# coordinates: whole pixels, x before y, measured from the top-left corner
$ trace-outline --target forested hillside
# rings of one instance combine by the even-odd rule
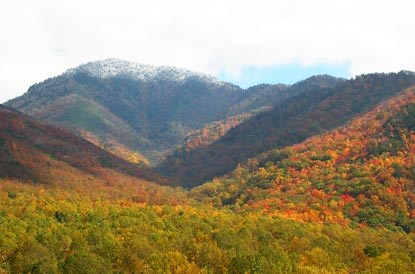
[[[215,176],[223,175],[235,168],[237,164],[268,150],[274,148],[280,148],[300,142],[311,136],[330,130],[345,123],[355,116],[366,112],[384,100],[390,98],[411,85],[415,84],[415,74],[411,72],[402,72],[389,74],[371,74],[359,76],[351,80],[338,82],[335,86],[327,85],[310,85],[307,81],[301,82],[290,88],[304,91],[283,101],[270,110],[255,116],[229,131],[225,136],[208,146],[193,150],[179,149],[157,168],[159,172],[171,178],[176,184],[188,187],[193,187],[201,184]],[[295,87],[300,84],[300,88]],[[316,80],[312,78],[308,80]]]
[[[249,160],[244,165],[240,165],[230,174],[192,190],[193,197],[206,203],[210,203],[218,207],[228,207],[237,212],[259,211],[264,214],[308,222],[348,224],[354,226],[386,227],[392,230],[411,232],[415,230],[415,172],[415,88],[412,87],[378,106],[374,110],[354,119],[345,126],[321,135],[313,137],[300,144],[280,149],[274,149]]]

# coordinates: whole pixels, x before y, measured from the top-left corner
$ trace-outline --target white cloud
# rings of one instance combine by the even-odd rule
[[[237,75],[240,68],[248,66],[265,66],[294,63],[313,65],[321,63],[332,64],[350,63],[351,74],[379,71],[415,70],[415,16],[415,2],[402,0],[388,1],[339,1],[321,0],[309,1],[291,0],[284,1],[258,0],[254,1],[234,0],[202,0],[198,1],[182,0],[171,1],[163,0],[120,0],[116,1],[92,0],[74,0],[70,1],[48,0],[29,1],[19,0],[4,0],[0,12],[0,102],[26,92],[29,85],[60,73],[70,67],[92,60],[114,57],[150,64],[179,66],[213,74],[225,71]]]

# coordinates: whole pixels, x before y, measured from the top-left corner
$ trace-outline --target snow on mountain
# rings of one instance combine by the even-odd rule
[[[99,61],[90,62],[68,70],[63,74],[68,75],[73,75],[79,73],[85,73],[91,76],[99,78],[127,77],[136,80],[145,81],[168,80],[181,82],[191,78],[197,78],[220,85],[225,84],[212,76],[200,73],[190,71],[190,70],[179,68],[166,66],[154,67],[156,66],[146,65],[112,58]]]

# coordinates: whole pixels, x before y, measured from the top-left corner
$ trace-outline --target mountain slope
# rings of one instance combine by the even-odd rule
[[[138,147],[140,138],[129,125],[96,102],[85,98],[76,94],[71,94],[66,96],[59,98],[37,112],[36,113],[36,118],[54,124],[66,127],[96,145],[116,154],[118,156],[134,163],[144,165],[149,162],[138,152],[128,148]],[[115,150],[125,148],[126,153],[122,154]],[[137,161],[131,160],[136,155]]]
[[[28,116],[0,105],[0,177],[20,180],[48,185],[65,184],[80,180],[87,184],[89,178],[93,177],[102,180],[108,180],[110,176],[133,177],[151,181],[162,181],[161,177],[146,169],[123,160],[64,130],[39,122]]]
[[[206,147],[190,151],[186,150],[178,150],[156,169],[166,176],[173,178],[177,183],[187,187],[191,187],[199,185],[215,176],[222,175],[236,167],[237,164],[268,150],[272,148],[282,147],[300,142],[307,138],[343,124],[353,117],[372,108],[378,103],[397,94],[401,90],[415,84],[415,74],[410,71],[390,74],[375,74],[363,75],[351,80],[339,82],[335,87],[324,87],[309,85],[306,80],[289,88],[294,89],[303,87],[306,91],[300,92],[284,101],[269,111],[259,114],[229,131],[223,138]],[[310,79],[313,83],[316,79]]]
[[[414,184],[415,172],[415,87],[411,87],[365,114],[354,119],[345,126],[322,135],[313,137],[300,144],[279,150],[272,150],[248,161],[245,166],[240,166],[227,176],[194,189],[192,194],[205,202],[211,202],[219,206],[230,205],[236,210],[258,210],[270,214],[298,220],[319,222],[358,223],[374,227],[387,227],[393,229],[397,226],[407,232],[415,230],[415,188]]]

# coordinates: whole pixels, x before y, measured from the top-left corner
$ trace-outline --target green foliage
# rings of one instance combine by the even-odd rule
[[[8,198],[13,199],[15,199],[17,197],[17,193],[14,191],[8,191]]]
[[[367,245],[363,250],[365,255],[367,255],[369,257],[377,257],[381,255],[385,252],[384,248],[380,247],[382,246]]]
[[[385,128],[387,129],[387,133],[390,137],[391,136],[397,133],[401,130],[415,130],[415,104],[409,104],[401,110],[398,114],[393,117],[391,117],[385,125]]]
[[[357,213],[357,217],[359,222],[365,223],[372,227],[378,227],[384,225],[388,223],[388,220],[386,219],[384,211],[382,207],[377,206],[375,207],[370,207],[364,208],[358,211]]]
[[[94,102],[80,96],[75,96],[75,100],[74,105],[70,108],[60,117],[58,119],[63,122],[67,122],[79,128],[90,130],[93,132],[103,132],[99,135],[105,134],[103,131],[115,130],[117,127],[109,121],[111,120],[110,114],[105,112],[105,110],[101,110],[102,108]],[[113,127],[114,129],[109,128]]]
[[[55,219],[59,222],[62,223],[66,222],[66,217],[64,213],[57,211],[56,211],[54,215]]]
[[[95,254],[90,252],[80,251],[70,256],[66,259],[62,268],[63,268],[64,273],[73,274],[77,274],[81,272],[87,274],[94,274],[109,273],[107,274],[113,273],[112,268],[110,263],[99,256]]]
[[[392,155],[397,155],[398,152],[405,148],[405,139],[409,137],[410,132],[415,130],[415,104],[409,104],[401,109],[399,113],[390,118],[385,122],[383,126],[384,130],[384,136],[383,140],[374,142],[369,145],[368,150],[369,155],[380,155],[384,153],[388,153]]]
[[[329,161],[333,158],[329,155],[326,154],[322,155],[314,155],[309,158],[314,161],[316,160],[323,161]]]

